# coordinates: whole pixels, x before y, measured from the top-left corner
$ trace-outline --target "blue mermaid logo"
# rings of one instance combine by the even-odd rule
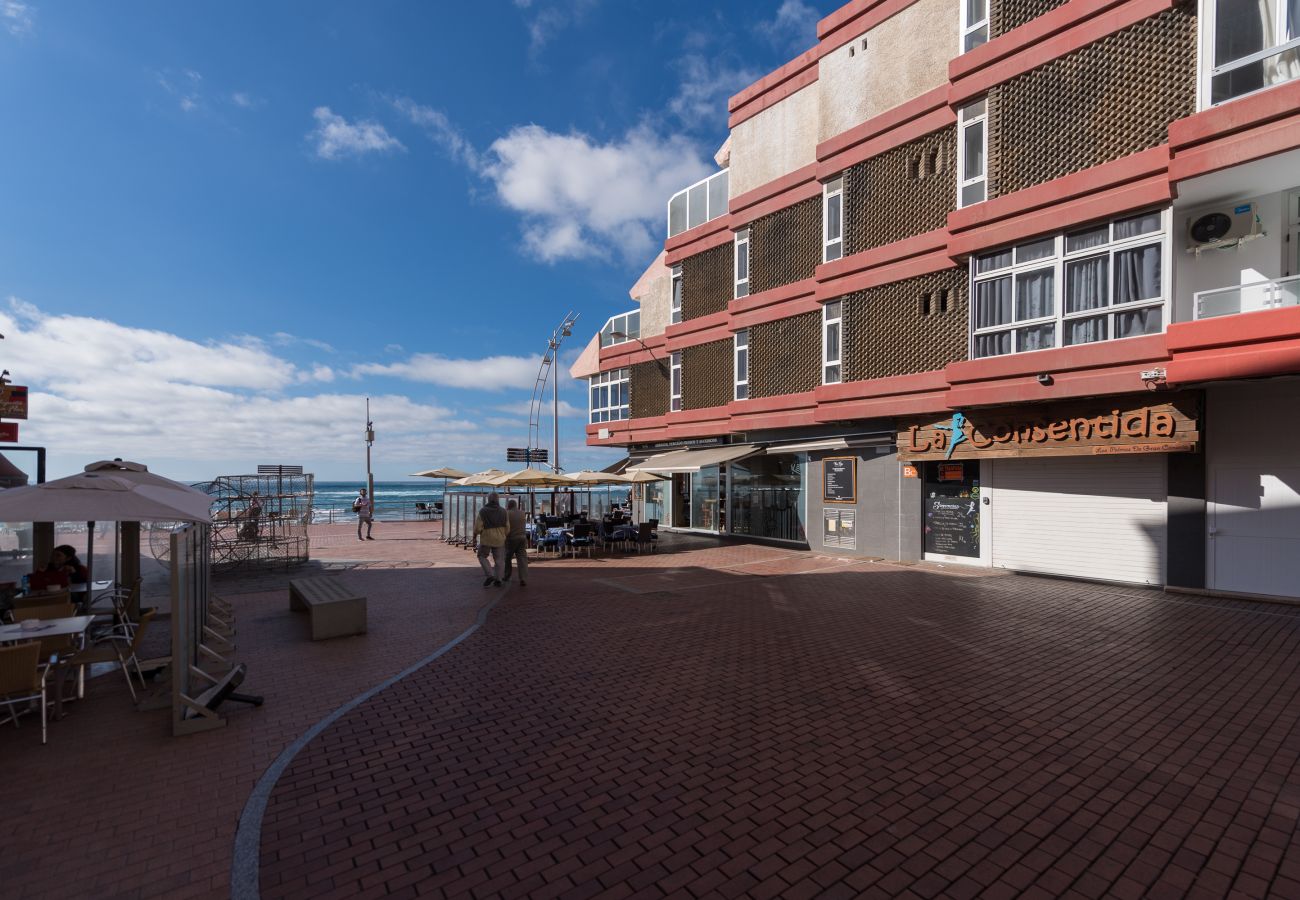
[[[966,417],[960,412],[955,412],[948,430],[950,433],[945,459],[950,459],[954,450],[958,444],[964,442],[968,439],[964,431],[964,426],[966,422]]]

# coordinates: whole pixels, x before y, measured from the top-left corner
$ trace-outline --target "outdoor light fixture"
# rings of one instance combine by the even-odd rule
[[[1037,380],[1040,385],[1049,386],[1054,383],[1054,379],[1052,375],[1048,373],[1042,373],[1037,376]]]
[[[644,341],[638,337],[631,336],[625,332],[619,331],[609,331],[610,337],[622,340],[634,340],[649,354],[651,358],[656,364],[662,375],[666,378],[670,377],[669,371],[663,360],[655,356],[654,351],[646,345]]]

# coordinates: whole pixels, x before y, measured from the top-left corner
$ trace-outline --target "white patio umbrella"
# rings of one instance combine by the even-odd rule
[[[645,483],[654,481],[669,480],[671,476],[649,472],[637,471],[624,475],[624,480],[628,483]]]
[[[584,485],[601,485],[624,484],[629,483],[629,478],[624,475],[605,472],[597,472],[589,470],[584,470],[576,473],[571,473],[567,475],[571,482]]]
[[[503,475],[489,482],[494,485],[512,487],[572,487],[573,481],[565,475],[543,471],[532,467]]]
[[[467,477],[471,474],[454,468],[445,466],[438,468],[412,473],[411,477],[422,477],[448,479],[458,479]]]
[[[495,468],[491,468],[481,472],[475,473],[452,481],[451,484],[455,486],[489,486],[495,484],[492,479],[505,475],[503,471]]]

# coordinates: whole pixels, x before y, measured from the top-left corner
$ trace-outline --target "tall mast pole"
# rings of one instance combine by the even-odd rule
[[[375,502],[371,455],[371,450],[374,440],[374,434],[373,423],[370,416],[370,398],[366,397],[366,428],[365,432],[366,452],[367,490],[372,505],[371,507],[373,512]]]

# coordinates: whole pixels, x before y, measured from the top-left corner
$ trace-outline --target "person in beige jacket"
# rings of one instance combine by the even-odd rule
[[[484,587],[492,585],[501,586],[504,561],[504,548],[508,527],[508,518],[505,510],[501,508],[497,494],[493,492],[488,495],[486,503],[476,516],[474,526],[474,533],[477,543],[477,557],[485,575]],[[488,562],[489,554],[492,559],[492,566]]]
[[[505,547],[504,581],[510,581],[512,573],[512,561],[517,565],[519,572],[519,582],[521,586],[526,586],[528,562],[527,552],[528,544],[526,528],[526,516],[515,499],[510,499],[507,504],[508,529]]]

